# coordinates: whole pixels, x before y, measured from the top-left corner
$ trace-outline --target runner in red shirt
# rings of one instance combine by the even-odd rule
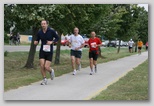
[[[91,37],[88,42],[90,48],[89,49],[89,54],[90,66],[91,70],[90,74],[91,76],[94,72],[93,67],[94,64],[95,68],[95,74],[97,71],[97,65],[96,67],[97,63],[97,60],[99,52],[99,47],[97,47],[102,45],[102,44],[99,38],[96,37],[96,34],[93,30],[91,33]]]

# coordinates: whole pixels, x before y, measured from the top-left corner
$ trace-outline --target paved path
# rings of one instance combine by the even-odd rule
[[[147,59],[148,59],[148,52],[145,52],[138,56],[137,54],[135,55],[123,58],[113,61],[108,62],[106,63],[98,64],[98,73],[95,74],[91,76],[89,74],[89,67],[85,68],[82,68],[81,71],[78,72],[76,76],[73,76],[72,73],[70,73],[63,75],[59,77],[56,77],[53,81],[49,80],[48,81],[48,85],[42,86],[40,84],[41,81],[34,83],[28,86],[21,87],[17,89],[8,91],[4,93],[4,99],[7,100],[87,100],[101,92],[103,90],[107,88],[107,86],[115,82],[120,78],[124,76],[124,75],[135,67],[136,67]]]
[[[30,50],[30,46],[29,45],[23,46],[25,45],[14,46],[16,45],[4,45],[4,51],[12,52],[21,51],[29,51]],[[67,46],[61,46],[61,50],[69,50],[71,49]],[[37,46],[36,51],[39,51],[40,50],[40,46]],[[56,50],[56,46],[54,46],[54,50]],[[102,46],[101,48],[106,48]],[[127,47],[123,47],[121,48],[125,48]],[[87,48],[82,48],[85,49]]]
[[[30,50],[30,46],[27,45],[27,46],[20,45],[18,46],[11,45],[13,46],[9,45],[5,45],[4,47],[4,51],[12,52],[19,51],[29,51]],[[71,49],[68,47],[68,46],[61,46],[61,50]],[[39,51],[40,50],[40,46],[37,46],[36,51]],[[56,46],[54,46],[54,50],[56,50]]]

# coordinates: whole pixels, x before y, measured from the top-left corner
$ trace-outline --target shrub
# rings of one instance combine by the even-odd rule
[[[4,54],[5,57],[7,57],[9,52],[7,51],[5,51]]]
[[[9,43],[9,37],[6,32],[5,34],[4,32],[4,41],[5,43]]]

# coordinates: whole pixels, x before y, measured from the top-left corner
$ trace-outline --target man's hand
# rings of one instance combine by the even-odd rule
[[[69,41],[68,47],[71,48],[71,43]]]
[[[38,41],[34,41],[34,45],[38,45]]]
[[[68,47],[71,48],[71,45],[69,43]]]
[[[53,41],[47,41],[47,43],[45,44],[49,45],[53,44]]]
[[[78,50],[82,48],[78,47],[76,48],[74,49],[77,50]]]

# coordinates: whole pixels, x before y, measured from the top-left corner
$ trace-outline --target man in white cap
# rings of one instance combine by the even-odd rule
[[[132,53],[132,49],[134,45],[134,42],[131,38],[130,41],[128,43],[129,48],[129,52]]]

